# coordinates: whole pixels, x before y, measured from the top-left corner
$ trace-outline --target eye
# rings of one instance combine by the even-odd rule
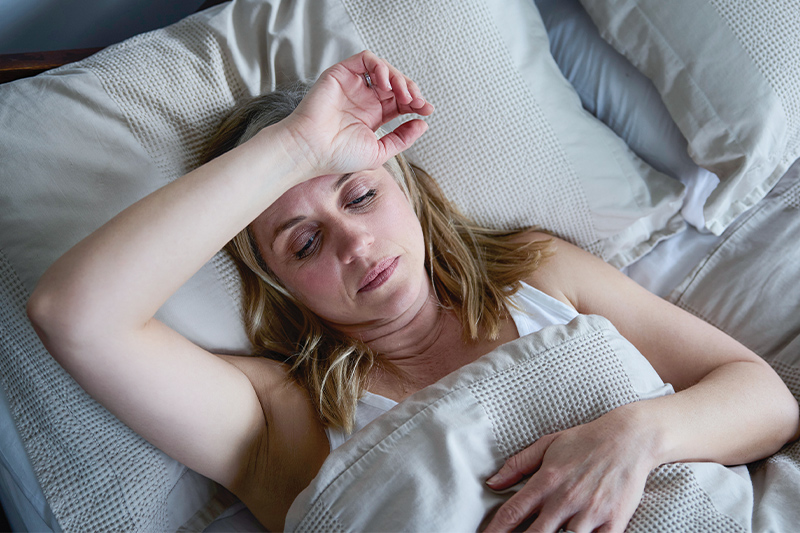
[[[369,203],[370,200],[375,197],[376,193],[377,193],[376,189],[369,189],[368,191],[347,202],[347,206],[361,207]]]
[[[294,253],[295,257],[298,259],[303,259],[309,256],[315,252],[318,247],[319,243],[319,231],[309,235],[305,234],[301,237],[305,239],[305,242],[300,250]]]

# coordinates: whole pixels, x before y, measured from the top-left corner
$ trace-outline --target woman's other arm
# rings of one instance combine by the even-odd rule
[[[566,242],[558,241],[554,264],[545,275],[552,275],[557,269],[564,295],[581,313],[605,316],[645,356],[665,382],[672,384],[678,394],[636,404],[657,436],[657,453],[660,463],[679,461],[711,461],[731,465],[747,463],[773,453],[798,434],[798,404],[780,378],[763,359],[728,335],[704,321],[654,295],[600,259]]]
[[[491,524],[490,530],[509,530],[532,512],[540,513],[534,524],[537,531],[554,531],[563,526],[572,531],[622,531],[639,503],[648,471],[661,464],[679,461],[708,461],[731,465],[745,463],[768,456],[798,434],[798,403],[768,364],[741,344],[714,327],[650,293],[601,260],[566,242],[556,240],[556,254],[529,280],[533,285],[576,308],[580,313],[604,315],[647,358],[664,381],[672,384],[678,393],[622,406],[590,423],[544,437],[507,462],[490,485],[500,489],[518,481],[523,475],[535,473],[524,489],[506,503]]]

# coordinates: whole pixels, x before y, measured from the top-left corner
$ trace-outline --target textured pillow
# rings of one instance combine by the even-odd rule
[[[489,225],[505,228],[536,223],[620,267],[643,255],[660,239],[685,227],[678,213],[683,187],[645,164],[613,132],[582,108],[580,100],[549,54],[548,36],[535,5],[529,0],[455,2],[372,2],[368,0],[343,0],[366,47],[387,58],[418,82],[424,94],[437,108],[428,121],[431,130],[408,151],[409,157],[431,173],[445,191],[464,211]]]
[[[689,143],[689,153],[697,163],[717,174],[723,183],[711,194],[704,210],[707,228],[719,235],[737,216],[763,198],[800,153],[800,10],[795,2],[776,0],[735,1],[731,0],[590,0],[581,0],[606,39],[654,82],[670,112]]]
[[[578,0],[536,0],[536,4],[548,33],[551,53],[562,72],[576,90],[584,107],[607,125],[628,144],[635,153],[655,169],[681,181],[688,188],[681,212],[686,221],[699,230],[705,230],[703,210],[707,198],[719,182],[717,176],[696,164],[687,153],[687,143],[668,111],[653,83],[622,55],[600,36],[597,28]]]

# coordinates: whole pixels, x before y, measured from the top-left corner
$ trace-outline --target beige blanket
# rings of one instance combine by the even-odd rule
[[[605,318],[581,315],[565,326],[552,326],[505,345],[416,394],[373,422],[330,456],[314,482],[295,500],[286,523],[288,531],[475,531],[510,494],[492,492],[483,482],[500,467],[505,459],[546,434],[589,421],[622,404],[671,393],[671,386],[664,385],[646,360]],[[753,496],[749,475],[744,467],[733,469],[710,463],[664,465],[652,471],[642,500],[629,525],[629,531],[750,531]]]

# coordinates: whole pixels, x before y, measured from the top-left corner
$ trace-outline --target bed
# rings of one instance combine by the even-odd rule
[[[153,448],[89,398],[44,350],[23,313],[26,300],[42,273],[63,252],[129,204],[196,166],[205,140],[233,103],[288,81],[314,78],[326,67],[366,47],[387,58],[412,77],[436,106],[428,133],[406,155],[431,173],[464,211],[497,228],[537,223],[617,266],[652,291],[721,328],[768,360],[800,401],[800,282],[800,163],[800,12],[788,2],[613,0],[519,0],[505,1],[233,0],[38,75],[0,84],[0,498],[13,530],[172,530],[251,531],[263,529],[233,495]],[[509,455],[544,432],[591,419],[614,406],[668,392],[650,367],[600,317],[579,317],[580,321],[524,339],[420,392],[370,425],[334,453],[289,512],[287,530],[475,530],[504,497],[476,486]],[[708,464],[665,465],[653,471],[630,531],[793,531],[800,522],[800,444],[794,443],[759,463],[731,468]],[[221,252],[169,300],[156,316],[197,343],[217,352],[248,353],[249,347],[240,319],[241,294],[234,264]],[[509,396],[508,377],[534,384],[525,397]],[[608,372],[593,372],[601,350]]]

